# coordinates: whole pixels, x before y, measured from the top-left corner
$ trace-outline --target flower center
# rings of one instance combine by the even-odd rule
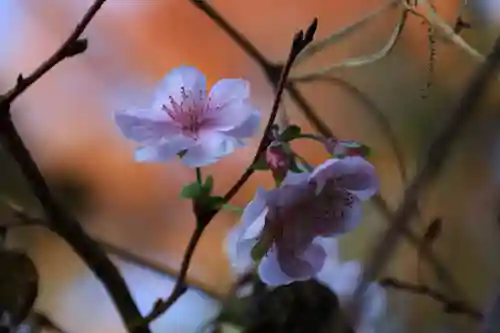
[[[202,128],[208,125],[210,119],[206,116],[209,111],[209,103],[205,103],[205,97],[202,90],[196,93],[192,91],[186,91],[185,87],[181,87],[180,101],[176,101],[173,96],[169,96],[170,106],[162,105],[162,109],[169,115],[177,127],[181,129],[183,135],[190,137],[196,140],[199,138],[199,133]]]

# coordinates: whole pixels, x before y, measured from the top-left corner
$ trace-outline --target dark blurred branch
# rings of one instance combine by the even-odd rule
[[[79,37],[106,0],[95,0],[93,4],[87,11],[72,33],[56,52],[44,62],[32,73],[26,77],[19,75],[15,86],[0,97],[0,132],[2,143],[18,164],[36,198],[39,200],[44,211],[51,223],[51,228],[60,236],[67,241],[72,248],[84,261],[103,284],[114,303],[123,321],[129,332],[144,333],[149,333],[150,329],[146,326],[134,331],[132,323],[142,318],[141,314],[132,297],[125,281],[118,270],[97,243],[87,235],[78,221],[61,207],[53,197],[42,174],[20,136],[11,118],[11,105],[15,99],[34,83],[63,60],[86,51],[87,41]]]
[[[423,168],[419,171],[404,193],[404,197],[395,214],[393,220],[388,229],[378,242],[371,254],[363,279],[356,289],[355,296],[357,300],[361,300],[369,282],[380,273],[398,245],[402,231],[408,229],[411,218],[418,209],[418,203],[419,197],[424,188],[437,176],[450,152],[453,144],[458,137],[466,123],[471,119],[482,97],[486,94],[489,83],[495,76],[500,64],[500,37],[495,43],[493,50],[477,71],[466,88],[462,96],[453,107],[448,120],[443,125],[442,129],[429,147]]]
[[[317,19],[316,18],[304,33],[302,30],[295,34],[290,50],[287,61],[281,72],[270,116],[252,162],[251,164],[226,194],[223,198],[223,203],[227,203],[242,187],[254,172],[253,165],[267,148],[271,142],[271,133],[279,108],[290,70],[299,53],[312,41],[317,27]],[[193,210],[196,216],[196,227],[191,237],[184,254],[180,272],[172,292],[168,298],[164,300],[158,300],[149,314],[142,321],[138,323],[138,326],[147,325],[156,319],[170,308],[187,290],[186,283],[187,275],[191,260],[198,243],[205,229],[218,212],[222,209],[222,205],[215,209],[211,207],[204,207],[202,202],[193,201]]]
[[[169,267],[160,262],[144,257],[119,246],[111,243],[100,238],[95,235],[91,235],[92,237],[108,254],[113,255],[124,261],[146,269],[167,277],[171,279],[176,279],[179,274],[177,270]],[[2,218],[0,222],[0,228],[10,229],[18,227],[24,227],[39,226],[51,230],[51,224],[42,218],[29,213],[20,207],[12,207],[13,211],[13,215],[9,218]],[[225,296],[212,291],[200,281],[188,281],[189,288],[203,293],[212,298],[219,300]]]
[[[219,27],[252,59],[258,63],[272,86],[276,89],[279,81],[279,73],[282,65],[274,64],[266,58],[259,52],[253,52],[257,49],[246,39],[211,6],[206,1],[200,0],[188,0],[201,10]],[[334,136],[331,130],[315,112],[309,102],[302,94],[294,83],[288,82],[285,88],[293,102],[297,104],[304,115],[316,130],[322,135],[326,137],[332,137]],[[431,250],[427,249],[420,254],[432,265],[438,276],[442,278],[445,283],[452,285],[456,285],[451,276],[432,252]],[[390,209],[387,203],[381,195],[378,194],[374,196],[373,202],[388,221],[393,219],[393,213]],[[409,242],[417,248],[419,248],[421,239],[408,228],[402,231]],[[247,170],[240,181],[239,188],[250,176],[250,171]],[[232,198],[232,195],[226,197]],[[233,192],[231,190],[228,194]]]
[[[369,98],[369,97],[353,84],[341,78],[330,75],[316,75],[309,77],[308,80],[300,81],[304,83],[326,82],[340,87],[351,95],[356,100],[360,102],[365,108],[368,113],[372,116],[374,121],[382,132],[382,135],[386,137],[389,144],[392,149],[398,165],[398,168],[401,174],[401,178],[403,185],[407,179],[407,168],[405,163],[405,159],[402,148],[400,146],[396,136],[389,121],[377,104]]]
[[[453,299],[438,291],[432,289],[425,285],[401,281],[394,278],[385,278],[379,281],[380,285],[386,288],[392,288],[416,294],[427,296],[442,304],[444,313],[457,314],[462,314],[466,315],[475,321],[479,321],[483,318],[482,314],[464,301]]]

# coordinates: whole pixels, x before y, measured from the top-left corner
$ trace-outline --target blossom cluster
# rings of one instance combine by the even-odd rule
[[[362,220],[362,203],[379,191],[375,168],[364,157],[364,146],[352,141],[342,141],[335,138],[320,138],[310,134],[303,134],[298,126],[293,125],[286,128],[273,126],[270,133],[265,133],[271,141],[253,168],[271,171],[276,181],[276,188],[266,190],[260,187],[241,215],[241,222],[232,229],[227,237],[226,248],[233,270],[239,274],[255,268],[261,280],[271,288],[314,278],[328,286],[338,295],[341,304],[347,304],[361,273],[361,265],[356,262],[341,263],[338,259],[336,238],[355,229]],[[223,79],[217,82],[207,94],[205,75],[193,67],[181,66],[169,72],[156,89],[151,107],[145,108],[132,108],[115,112],[115,121],[124,136],[138,144],[133,157],[140,162],[163,162],[177,158],[188,167],[199,168],[216,162],[246,144],[244,140],[253,136],[259,129],[261,121],[260,111],[250,103],[249,83],[241,79]],[[333,156],[318,166],[309,170],[305,164],[297,159],[289,142],[302,138],[317,138]],[[357,332],[369,332],[369,324],[384,306],[385,300],[382,290],[374,286],[358,327]]]

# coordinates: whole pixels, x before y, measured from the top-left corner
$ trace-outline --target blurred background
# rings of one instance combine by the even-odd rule
[[[76,208],[81,221],[93,236],[156,263],[167,275],[113,256],[126,279],[142,311],[146,312],[157,298],[168,295],[194,223],[189,202],[178,199],[182,185],[194,179],[194,172],[177,162],[156,165],[135,163],[132,158],[133,144],[122,138],[112,121],[112,112],[130,106],[147,106],[156,83],[172,68],[182,64],[196,66],[206,74],[209,86],[222,77],[243,77],[252,83],[252,101],[268,114],[274,94],[261,69],[218,27],[187,0],[108,0],[84,34],[89,40],[89,49],[82,55],[63,62],[19,98],[14,107],[14,120],[48,179],[60,185],[65,196],[71,196],[70,182],[83,185],[91,198]],[[413,225],[420,233],[435,216],[443,218],[443,233],[434,249],[457,279],[465,297],[481,309],[487,302],[492,288],[500,282],[499,254],[500,117],[495,85],[476,118],[465,130],[439,180],[420,199],[421,216]],[[364,67],[336,71],[334,75],[354,84],[380,108],[392,126],[403,149],[408,172],[411,176],[420,162],[424,150],[479,62],[438,35],[435,39],[435,62],[430,89],[425,89],[429,71],[428,28],[411,15],[393,52],[382,60]],[[26,249],[35,261],[41,276],[41,292],[36,305],[70,333],[126,332],[102,286],[62,240],[40,227],[17,228],[8,239],[13,247]],[[293,33],[309,24],[314,16],[319,18],[318,38],[323,38],[383,5],[383,0],[273,0],[236,1],[214,0],[209,2],[273,62],[285,60]],[[10,88],[19,73],[28,73],[51,54],[70,33],[92,0],[1,0],[0,5],[0,88]],[[189,274],[193,287],[167,314],[153,324],[154,332],[194,332],[218,313],[220,302],[234,281],[222,246],[228,229],[239,220],[237,213],[223,212],[214,219],[197,249]],[[357,140],[373,147],[372,161],[377,168],[382,182],[381,194],[395,207],[404,188],[395,158],[384,131],[379,128],[363,104],[339,86],[317,81],[298,85],[313,107],[338,137]],[[301,73],[352,57],[376,52],[386,43],[398,19],[400,9],[390,9],[352,35],[296,68]],[[404,314],[403,324],[417,332],[467,331],[472,327],[466,319],[443,313],[438,304],[425,298],[398,293],[393,297],[400,305],[389,312]],[[460,33],[474,47],[485,55],[500,30],[500,9],[496,0],[476,0],[462,15],[474,28]],[[343,257],[363,259],[387,221],[367,203],[363,226],[341,239]],[[222,193],[231,186],[253,157],[257,137],[248,146],[205,170],[215,177],[215,191]],[[414,281],[418,254],[405,243],[392,260],[386,275]],[[4,195],[27,207],[33,203],[15,171],[3,166]],[[258,184],[272,185],[270,176],[258,174],[245,186],[232,203],[243,206],[251,198]],[[453,26],[460,9],[460,0],[435,2],[440,16]],[[322,147],[305,141],[295,148],[314,164],[327,157]],[[286,96],[284,106],[291,119],[309,130],[313,130],[297,107]],[[433,273],[424,273],[431,282]]]

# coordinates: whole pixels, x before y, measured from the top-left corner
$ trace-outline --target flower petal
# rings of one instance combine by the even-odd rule
[[[340,194],[335,196],[334,200],[324,200],[320,197],[315,201],[316,207],[312,208],[310,214],[312,222],[311,227],[316,235],[327,237],[332,237],[344,234],[353,230],[357,227],[362,220],[363,213],[361,201],[357,197],[353,197],[350,193],[344,192],[347,195],[351,195],[350,204],[346,204],[346,200],[341,197]],[[335,192],[342,193],[340,190]]]
[[[192,102],[199,102],[204,100],[206,92],[206,79],[202,72],[194,67],[188,66],[179,66],[168,73],[159,84],[154,96],[153,107],[159,110],[161,110],[164,105],[172,109],[171,98],[179,104],[185,100],[182,91],[183,88],[188,98]]]
[[[371,283],[368,287],[366,291],[362,317],[362,321],[371,322],[375,321],[382,316],[385,312],[387,308],[387,295],[385,289],[376,283]]]
[[[224,132],[228,132],[236,128],[242,131],[241,127],[249,117],[250,118],[256,109],[247,101],[234,101],[227,104],[216,105],[212,102],[213,106],[210,107],[204,110],[203,116],[205,121],[203,125],[205,129]]]
[[[160,110],[152,109],[146,109],[130,108],[125,110],[121,110],[114,113],[114,120],[124,136],[128,139],[133,140],[141,144],[150,144],[159,141],[162,137],[175,135],[179,133],[179,129],[175,127],[173,123],[169,122],[169,118],[166,113]]]
[[[374,166],[363,158],[358,156],[353,156],[340,159],[330,159],[325,162],[316,168],[311,176],[317,183],[318,188],[317,192],[321,191],[326,182],[335,178],[336,186],[346,189],[355,195],[361,200],[366,200],[375,194],[378,190],[378,182]]]
[[[297,173],[290,171],[288,171],[282,183],[282,187],[284,185],[295,185],[303,183],[307,183],[308,180],[310,176],[310,173],[306,172],[301,173]]]
[[[314,243],[321,245],[324,249],[327,255],[327,263],[331,263],[331,262],[335,263],[339,262],[340,258],[339,249],[339,244],[337,239],[336,238],[328,237],[329,238],[323,237],[316,237],[314,241]],[[321,270],[324,270],[327,265],[325,262],[325,267]]]
[[[239,139],[249,138],[253,136],[258,130],[260,125],[261,118],[261,114],[259,110],[255,109],[248,118],[239,125],[225,132],[229,136]]]
[[[303,254],[297,257],[292,254],[294,253],[282,253],[280,248],[278,246],[278,261],[283,272],[297,281],[310,279],[320,271],[325,263],[326,255],[325,249],[320,244],[311,243],[304,252]]]
[[[262,198],[263,189],[258,188],[256,195],[252,201],[247,205],[241,219],[241,223],[232,228],[226,239],[225,248],[227,254],[233,270],[237,275],[243,273],[253,265],[253,261],[251,257],[251,251],[257,242],[257,238],[260,234],[264,226],[267,210],[265,202]]]
[[[286,275],[282,270],[280,265],[278,261],[277,254],[275,248],[272,248],[262,260],[259,265],[257,271],[260,278],[262,282],[270,286],[275,286],[286,285],[291,283],[295,281],[294,279]]]
[[[341,263],[334,263],[332,262],[324,266],[324,269],[317,276],[318,280],[330,288],[338,297],[341,305],[349,301],[353,294],[362,271],[361,264],[357,261],[348,261]]]
[[[308,199],[310,197],[314,196],[314,190],[308,182],[301,182],[299,181],[305,177],[300,174],[294,174],[289,172],[285,178],[287,181],[286,185],[284,181],[280,187],[271,190],[266,192],[265,197],[268,206],[272,209],[276,207],[284,207],[286,206],[291,207],[295,204]]]
[[[193,146],[195,143],[192,139],[185,137],[181,136],[177,136],[167,141],[164,140],[156,145],[147,145],[137,148],[134,153],[134,159],[139,162],[162,162],[167,161],[176,157],[178,153]]]
[[[228,131],[240,126],[256,112],[256,109],[250,104],[248,99],[249,95],[249,82],[239,79],[222,79],[213,86],[210,92],[208,100],[208,106],[205,110],[204,116],[208,119],[207,126],[220,131]]]
[[[224,156],[229,154],[235,150],[236,146],[235,141],[231,138],[219,132],[207,132],[200,133],[200,137],[197,145],[189,149],[185,155],[180,160],[189,167],[199,167],[214,163]]]
[[[210,103],[215,103],[212,105],[226,105],[234,102],[238,102],[249,99],[250,93],[250,86],[248,81],[241,79],[221,79],[213,86],[211,90],[209,95]]]
[[[242,235],[244,239],[256,238],[259,236],[263,228],[265,221],[265,217],[268,211],[265,200],[263,198],[265,192],[260,186],[254,198],[246,207],[242,215],[241,220],[241,226],[244,230]]]

